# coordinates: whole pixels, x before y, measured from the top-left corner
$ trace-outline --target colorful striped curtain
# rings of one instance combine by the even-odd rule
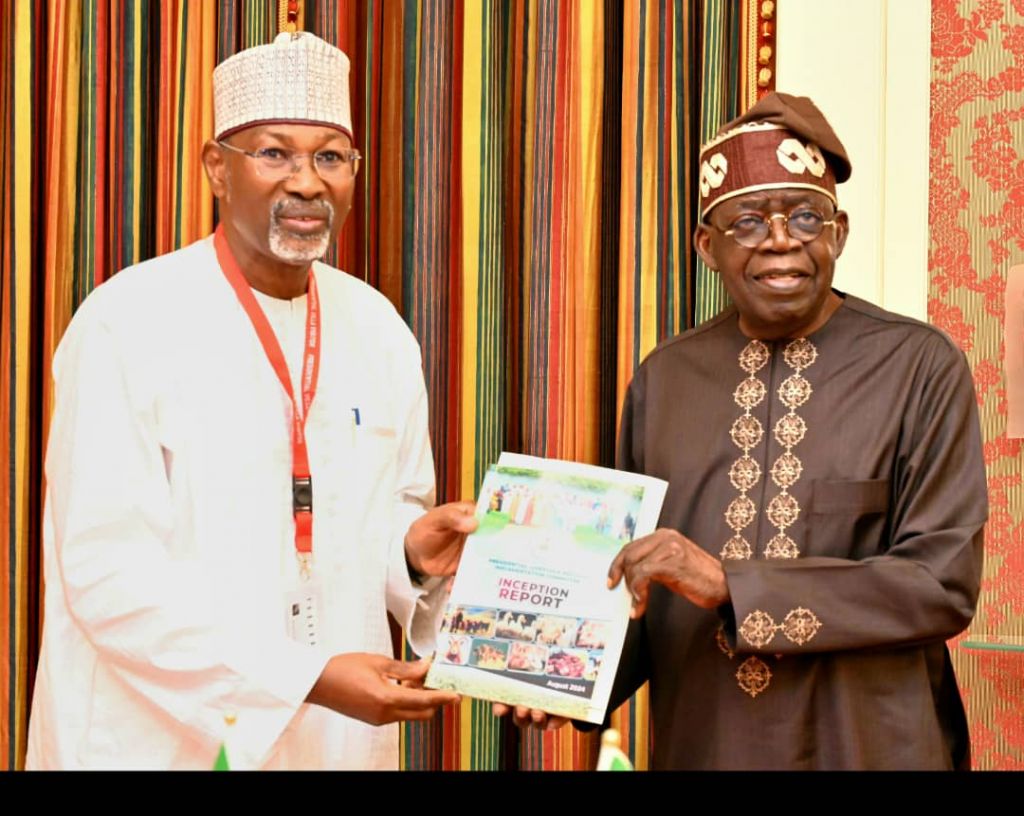
[[[694,227],[696,151],[702,137],[754,99],[748,32],[759,11],[757,0],[423,0],[308,0],[298,5],[298,24],[343,48],[352,58],[353,114],[357,140],[366,157],[354,209],[331,256],[343,268],[380,288],[400,309],[423,346],[440,500],[474,497],[486,467],[503,449],[612,465],[619,405],[634,367],[657,342],[716,312],[724,302],[716,281],[698,271],[690,239]],[[4,3],[0,47],[0,231],[0,371],[1,599],[6,613],[0,633],[0,765],[22,765],[40,623],[40,532],[43,452],[51,406],[49,368],[56,344],[81,299],[119,268],[194,241],[212,230],[216,213],[197,156],[212,127],[211,69],[240,48],[271,41],[287,4],[268,0],[84,0]],[[596,758],[595,738],[571,732],[537,735],[494,720],[487,705],[467,700],[433,722],[403,728],[403,765],[410,768],[591,768]],[[614,716],[637,766],[646,767],[650,739],[643,691]]]

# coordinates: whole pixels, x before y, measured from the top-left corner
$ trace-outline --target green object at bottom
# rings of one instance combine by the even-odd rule
[[[225,746],[222,744],[212,769],[214,771],[227,771],[231,770],[230,767]]]
[[[632,771],[633,769],[632,765],[627,761],[617,756],[612,759],[612,760],[607,770],[614,771]]]

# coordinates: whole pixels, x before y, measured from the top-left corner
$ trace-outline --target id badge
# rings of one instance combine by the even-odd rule
[[[318,646],[320,638],[320,620],[321,594],[318,580],[312,579],[285,594],[286,631],[291,638],[297,642],[310,646]]]

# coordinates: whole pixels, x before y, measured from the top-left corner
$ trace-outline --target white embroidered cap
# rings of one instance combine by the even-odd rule
[[[280,33],[272,43],[245,49],[223,61],[213,72],[215,138],[219,140],[246,127],[273,122],[289,122],[323,125],[336,128],[352,136],[349,84],[349,59],[342,51],[308,32]]]

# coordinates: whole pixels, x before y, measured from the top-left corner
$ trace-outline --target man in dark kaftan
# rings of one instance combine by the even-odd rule
[[[701,150],[701,223],[695,235],[696,248],[710,267],[719,271],[735,305],[714,319],[660,345],[637,370],[624,404],[617,467],[666,479],[669,485],[658,531],[627,546],[612,565],[612,581],[625,580],[635,599],[633,622],[609,711],[650,680],[654,768],[937,769],[967,767],[971,755],[964,712],[945,641],[967,627],[974,613],[981,575],[983,526],[987,517],[985,476],[973,383],[964,354],[939,330],[831,289],[833,270],[848,233],[847,215],[836,208],[835,184],[850,176],[850,163],[839,140],[810,100],[772,93]]]

